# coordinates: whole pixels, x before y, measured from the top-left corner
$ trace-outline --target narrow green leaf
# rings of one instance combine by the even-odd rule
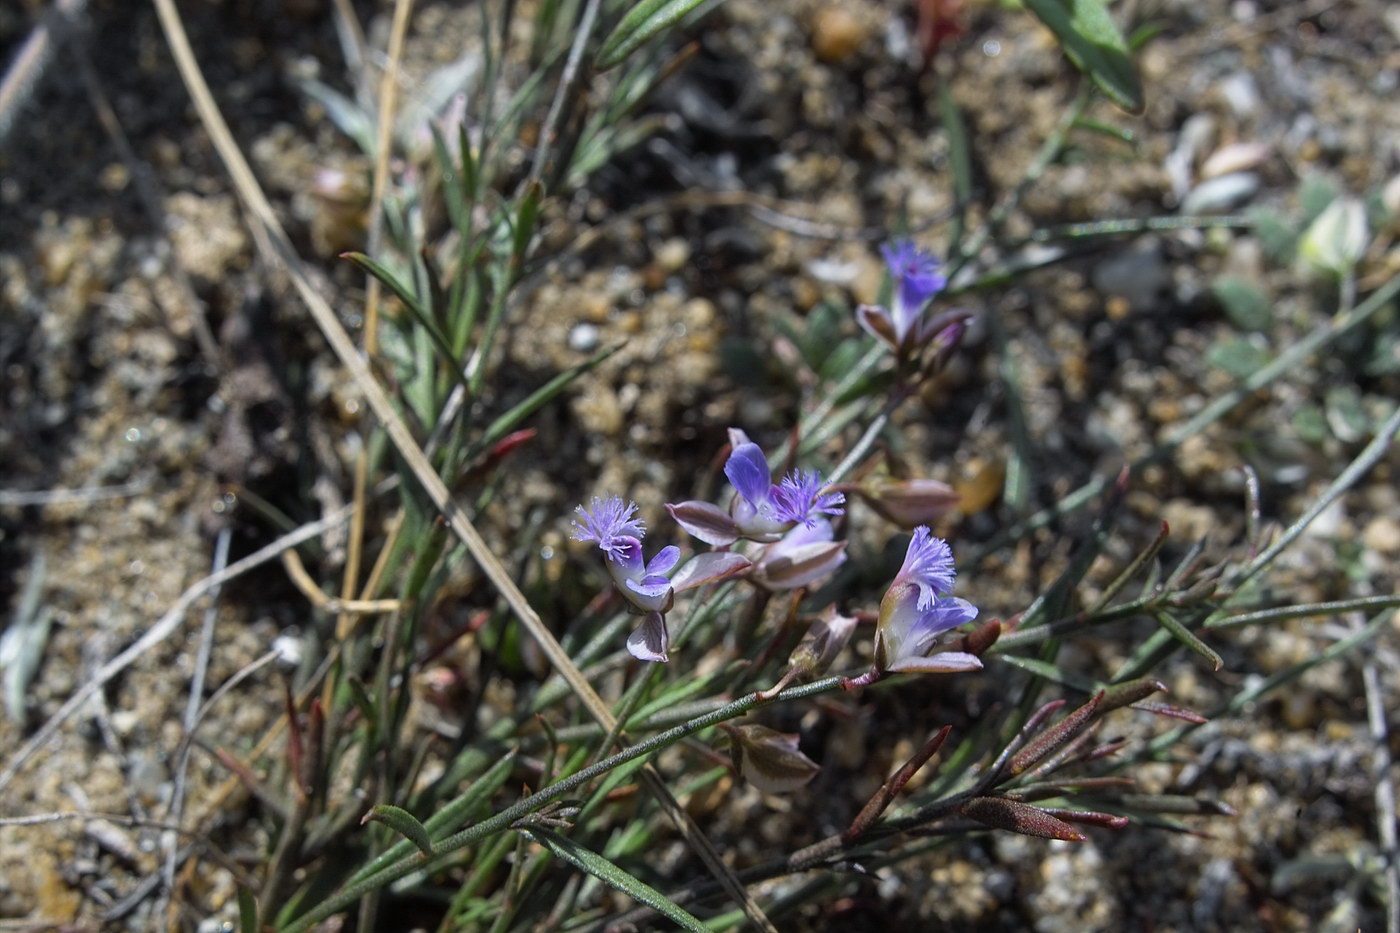
[[[1067,56],[1114,103],[1133,113],[1140,113],[1146,106],[1136,69],[1130,58],[1127,44],[1111,17],[1103,0],[1025,0],[1025,4],[1058,38]]]
[[[1052,663],[1035,658],[1011,654],[997,654],[997,659],[1027,671],[1046,680],[1085,692],[1091,693],[1099,689],[1097,684],[1090,679],[1067,672]]]
[[[237,893],[240,933],[258,933],[257,912],[257,906],[255,898],[252,892],[243,886],[238,886]]]
[[[364,254],[357,252],[341,253],[341,258],[347,259],[369,274],[373,275],[401,300],[430,339],[434,347],[457,377],[461,381],[461,364],[454,355],[448,343],[433,320],[429,311],[421,302],[416,294],[386,267]]]
[[[954,225],[950,233],[949,262],[954,263],[962,254],[962,242],[967,210],[972,197],[973,188],[971,155],[966,126],[960,110],[948,90],[945,82],[939,82],[939,108],[941,121],[948,141],[956,213],[954,217]]]
[[[442,179],[445,199],[451,225],[465,237],[470,222],[467,210],[465,193],[459,169],[448,149],[446,143],[436,123],[429,120],[428,124],[431,132],[434,152]],[[470,158],[468,153],[465,158]]]
[[[426,827],[408,812],[398,807],[386,804],[381,804],[373,807],[361,820],[362,824],[373,821],[385,824],[413,843],[424,856],[432,856],[433,846]]]
[[[1168,612],[1156,612],[1156,618],[1163,628],[1179,641],[1196,653],[1204,657],[1212,663],[1216,671],[1220,670],[1223,664],[1221,656],[1207,645],[1194,633]]]
[[[588,359],[555,376],[525,399],[501,415],[488,426],[480,439],[472,448],[473,455],[485,450],[504,437],[525,419],[534,413],[558,395],[574,381],[613,355],[625,345],[625,341],[598,350]]]
[[[441,839],[471,819],[475,811],[486,804],[490,798],[505,782],[514,767],[515,751],[504,755],[484,774],[474,781],[466,791],[430,816],[426,824],[430,839]],[[413,843],[405,838],[396,843],[358,871],[347,881],[347,885],[357,884],[386,867],[399,861],[413,849]]]
[[[535,826],[520,831],[562,860],[616,888],[641,903],[651,907],[686,930],[696,933],[708,933],[708,929],[699,919],[672,902],[662,893],[640,881],[610,861],[572,840],[544,827]]]
[[[674,25],[706,0],[642,0],[631,9],[604,43],[595,63],[599,71],[615,67],[653,37]]]
[[[543,186],[537,181],[533,181],[529,185],[522,199],[517,213],[512,246],[512,257],[517,269],[523,261],[537,222],[544,194]]]
[[[1137,142],[1136,134],[1130,129],[1119,127],[1100,121],[1085,117],[1080,117],[1074,121],[1074,128],[1090,131],[1113,139],[1135,148]]]
[[[403,302],[413,315],[425,326],[431,328],[432,324],[428,311],[414,291],[385,266],[363,253],[351,251],[341,254],[341,258],[347,259],[369,274],[376,278]]]

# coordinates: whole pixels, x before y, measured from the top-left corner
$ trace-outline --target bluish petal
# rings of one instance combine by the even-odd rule
[[[886,669],[891,672],[916,673],[950,673],[977,670],[983,667],[982,662],[975,656],[961,652],[944,652],[926,657],[907,657],[898,659]]]
[[[924,654],[938,636],[975,619],[978,614],[978,609],[966,600],[953,597],[944,597],[935,600],[933,607],[922,611],[914,624],[906,649],[909,654]]]
[[[665,577],[676,565],[680,558],[680,549],[675,546],[667,546],[657,553],[647,565],[645,569],[648,576],[655,575]]]
[[[664,596],[671,587],[670,581],[663,577],[656,577],[648,576],[639,581],[635,580],[625,580],[625,587],[635,593],[648,599],[656,599]]]
[[[765,457],[757,444],[749,442],[735,446],[725,465],[724,472],[730,482],[743,498],[756,508],[767,502],[772,485],[770,472]]]

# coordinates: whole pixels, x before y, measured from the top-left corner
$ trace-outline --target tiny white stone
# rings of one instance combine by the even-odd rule
[[[568,338],[568,344],[571,349],[577,352],[584,353],[592,351],[598,346],[600,339],[599,327],[590,323],[582,322],[571,328]]]

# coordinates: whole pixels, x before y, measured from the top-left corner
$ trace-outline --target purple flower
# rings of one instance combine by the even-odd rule
[[[723,470],[737,493],[728,514],[711,503],[692,501],[667,505],[668,511],[685,530],[701,540],[716,546],[726,546],[741,538],[763,543],[773,543],[798,524],[813,528],[822,515],[836,516],[843,513],[844,494],[824,490],[820,475],[815,471],[794,470],[774,485],[763,450],[738,429],[730,429],[732,451]]]
[[[579,518],[572,523],[574,540],[595,542],[606,555],[606,567],[615,586],[632,611],[643,616],[643,622],[627,639],[628,650],[640,660],[658,662],[668,661],[669,636],[664,615],[672,608],[676,592],[690,589],[748,571],[751,562],[739,554],[719,553],[699,555],[677,570],[681,551],[675,546],[664,547],[647,562],[644,557],[641,538],[645,533],[644,523],[634,517],[638,506],[615,495],[601,499],[594,496],[588,508],[576,507]]]
[[[579,505],[575,510],[579,517],[572,522],[572,536],[575,540],[595,542],[611,559],[628,547],[628,541],[636,541],[645,536],[645,524],[635,516],[637,505],[613,494],[605,498],[593,497],[589,508]]]
[[[879,672],[941,672],[979,669],[982,663],[975,656],[961,652],[945,652],[927,656],[938,636],[976,618],[979,610],[965,600],[949,596],[955,576],[951,551],[946,542],[932,536],[926,525],[916,528],[901,568],[881,602],[875,645],[876,667]]]
[[[897,333],[902,337],[913,327],[927,302],[947,286],[947,278],[939,272],[940,263],[931,254],[921,251],[907,238],[882,246],[881,251],[895,286],[895,292],[892,310]]]
[[[861,305],[856,312],[858,322],[865,330],[884,342],[901,355],[928,342],[936,333],[950,324],[951,320],[945,314],[928,319],[926,312],[929,302],[946,287],[948,279],[939,271],[940,264],[932,255],[917,248],[909,239],[899,239],[880,248],[894,286],[891,308],[874,305]]]

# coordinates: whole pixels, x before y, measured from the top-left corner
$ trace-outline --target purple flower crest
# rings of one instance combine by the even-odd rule
[[[604,498],[592,497],[588,509],[581,505],[576,507],[577,518],[572,523],[571,537],[578,541],[593,542],[613,560],[625,560],[628,553],[632,550],[631,545],[645,536],[645,523],[635,516],[637,509],[635,502],[625,501],[617,495],[610,495]]]
[[[940,270],[940,263],[933,255],[918,248],[909,239],[898,239],[882,247],[881,251],[894,286],[890,309],[877,305],[861,305],[856,310],[857,322],[870,334],[885,343],[895,352],[902,355],[927,343],[940,331],[957,323],[963,313],[937,315],[930,318],[926,313],[930,301],[948,285],[948,279]]]
[[[926,610],[934,606],[935,598],[951,592],[956,574],[950,547],[944,539],[933,537],[927,526],[920,526],[915,529],[900,570],[895,579],[895,584],[905,583],[915,585],[918,589],[917,609]]]

